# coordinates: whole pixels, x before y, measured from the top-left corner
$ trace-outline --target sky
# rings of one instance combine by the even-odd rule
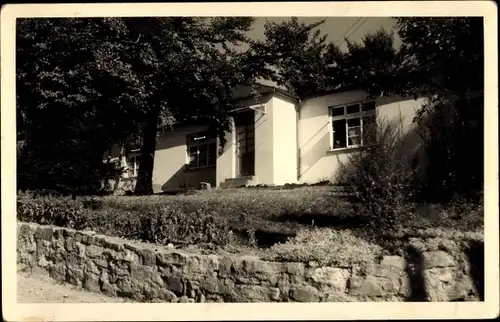
[[[323,19],[327,20],[319,27],[323,34],[328,34],[327,41],[331,41],[337,44],[341,50],[345,50],[346,46],[345,41],[343,41],[344,35],[347,35],[350,40],[356,42],[361,41],[362,37],[368,33],[374,32],[381,28],[383,28],[389,31],[394,29],[395,24],[395,20],[389,17],[298,17],[299,21],[307,23],[312,23]],[[278,23],[290,19],[289,17],[258,17],[254,23],[253,30],[249,32],[249,36],[255,39],[264,39],[264,25],[266,21],[274,22]],[[395,33],[395,45],[399,45],[400,41]]]

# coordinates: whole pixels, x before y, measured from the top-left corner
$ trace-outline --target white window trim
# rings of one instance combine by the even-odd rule
[[[215,163],[213,164],[208,164],[209,154],[209,145],[215,143],[216,145],[216,153],[215,151],[216,157],[217,155],[217,138],[213,138],[209,139],[206,140],[201,143],[194,143],[190,142],[190,137],[198,135],[203,133],[207,131],[203,131],[196,133],[188,134],[187,137],[186,161],[187,166],[189,170],[195,170],[200,169],[211,168],[216,166],[216,162],[217,157],[215,159]],[[206,145],[207,147],[207,165],[203,166],[198,166],[200,165],[193,166],[189,164],[191,163],[190,156],[190,150],[191,146],[196,146],[198,147],[202,145]],[[204,138],[199,138],[200,140]],[[198,150],[198,155],[199,153],[199,148]]]
[[[328,124],[329,132],[330,147],[329,151],[331,152],[346,151],[356,149],[364,146],[363,143],[363,117],[368,116],[377,115],[377,105],[375,100],[363,100],[361,101],[349,102],[349,103],[334,105],[328,107],[328,114],[329,120]],[[337,120],[343,120],[356,119],[358,118],[360,119],[361,137],[361,144],[353,145],[349,145],[348,125],[346,121],[346,147],[334,148],[334,138],[333,122]],[[356,104],[360,106],[360,112],[348,114],[346,110],[347,106],[356,105]],[[375,109],[368,111],[361,111],[361,105],[365,103],[371,103],[372,101],[375,105]],[[344,107],[344,114],[337,116],[332,116],[332,110],[340,107]]]
[[[133,157],[133,162],[132,168],[133,172],[131,176],[127,177],[130,178],[137,178],[138,174],[139,167],[138,165],[138,161],[140,157],[140,153],[138,153],[136,152],[140,150],[132,150],[130,155],[127,158],[127,172],[128,170],[128,164],[131,158],[132,159]]]

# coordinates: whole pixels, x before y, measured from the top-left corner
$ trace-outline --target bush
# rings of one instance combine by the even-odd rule
[[[103,199],[94,197],[74,198],[68,197],[34,197],[24,194],[18,198],[18,207],[17,212],[18,220],[47,225],[53,225],[81,230],[86,229],[91,229],[103,234],[162,244],[209,244],[223,246],[229,242],[229,227],[225,221],[217,217],[205,207],[186,212],[179,208],[165,206],[156,208],[149,207],[141,211],[104,207]]]
[[[482,142],[484,126],[483,122],[484,96],[478,96],[470,99],[462,98],[457,100],[443,99],[432,101],[422,108],[418,117],[419,127],[419,133],[425,149],[428,162],[426,173],[421,182],[422,188],[419,195],[425,200],[433,202],[448,202],[458,195],[472,197],[479,191],[483,189],[484,162],[483,158],[484,150]]]
[[[70,197],[62,197],[42,196],[44,197],[28,198],[26,197],[18,198],[17,205],[17,212],[18,220],[30,222],[35,222],[40,224],[53,225],[78,229],[82,229],[86,228],[88,219],[88,212],[84,207],[83,203],[78,200],[74,200]]]
[[[227,224],[216,217],[215,214],[206,212],[202,209],[199,209],[194,212],[186,213],[178,209],[167,207],[162,207],[156,211],[150,212],[141,218],[140,231],[140,238],[154,243],[165,244],[171,243],[192,245],[193,244],[217,245],[221,246],[226,245],[229,241],[229,229]]]
[[[349,155],[347,165],[340,162],[341,168],[339,179],[340,183],[347,185],[353,192],[352,205],[353,211],[359,215],[367,217],[365,221],[372,232],[379,232],[396,231],[399,225],[398,218],[411,210],[408,201],[412,194],[410,189],[414,176],[409,157],[404,148],[404,140],[403,123],[401,119],[395,126],[381,119],[376,127],[365,129],[364,139],[371,143],[360,150]]]

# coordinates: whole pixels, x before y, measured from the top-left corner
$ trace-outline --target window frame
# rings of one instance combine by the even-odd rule
[[[128,178],[137,178],[140,165],[137,164],[140,163],[140,155],[141,157],[140,149],[134,149],[133,151],[132,149],[127,157],[127,169],[129,163],[132,163],[132,169],[133,171],[131,176],[128,176]],[[130,162],[131,159],[133,159],[133,162]]]
[[[194,133],[188,134],[186,138],[187,142],[186,152],[187,160],[187,168],[190,170],[194,170],[215,167],[217,162],[217,137],[208,131],[201,131]],[[199,166],[199,156],[197,159],[197,163],[195,166],[191,165],[191,147],[197,147],[197,155],[201,154],[200,153],[200,146],[206,146],[206,165]],[[215,157],[212,165],[209,163],[210,157],[210,145],[215,143],[215,148],[214,152]],[[202,137],[203,135],[208,137],[204,139],[202,138],[198,139],[198,142],[192,142],[191,138],[196,137]]]
[[[330,151],[337,151],[350,150],[365,147],[363,135],[363,119],[370,116],[374,116],[376,123],[377,113],[377,101],[372,99],[368,99],[364,100],[328,106],[329,128]],[[345,120],[345,131],[346,147],[334,148],[334,136],[335,132],[333,126],[334,122],[340,120]],[[349,144],[349,131],[348,120],[352,119],[360,119],[360,126],[360,144]],[[368,103],[373,103],[375,107],[371,110],[365,111],[361,110],[363,105]],[[354,105],[358,105],[358,112],[354,113],[347,113],[347,108]],[[333,116],[333,109],[343,108],[343,114],[341,115]]]

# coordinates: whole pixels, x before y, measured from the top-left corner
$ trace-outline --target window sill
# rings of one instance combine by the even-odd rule
[[[186,167],[185,172],[194,172],[203,170],[207,169],[214,168],[217,166],[215,165],[208,165],[210,166],[197,167],[191,168],[188,166]]]
[[[361,150],[367,147],[365,146],[357,146],[355,147],[351,147],[341,148],[331,149],[327,150],[327,153],[330,154],[337,154],[353,152]]]

